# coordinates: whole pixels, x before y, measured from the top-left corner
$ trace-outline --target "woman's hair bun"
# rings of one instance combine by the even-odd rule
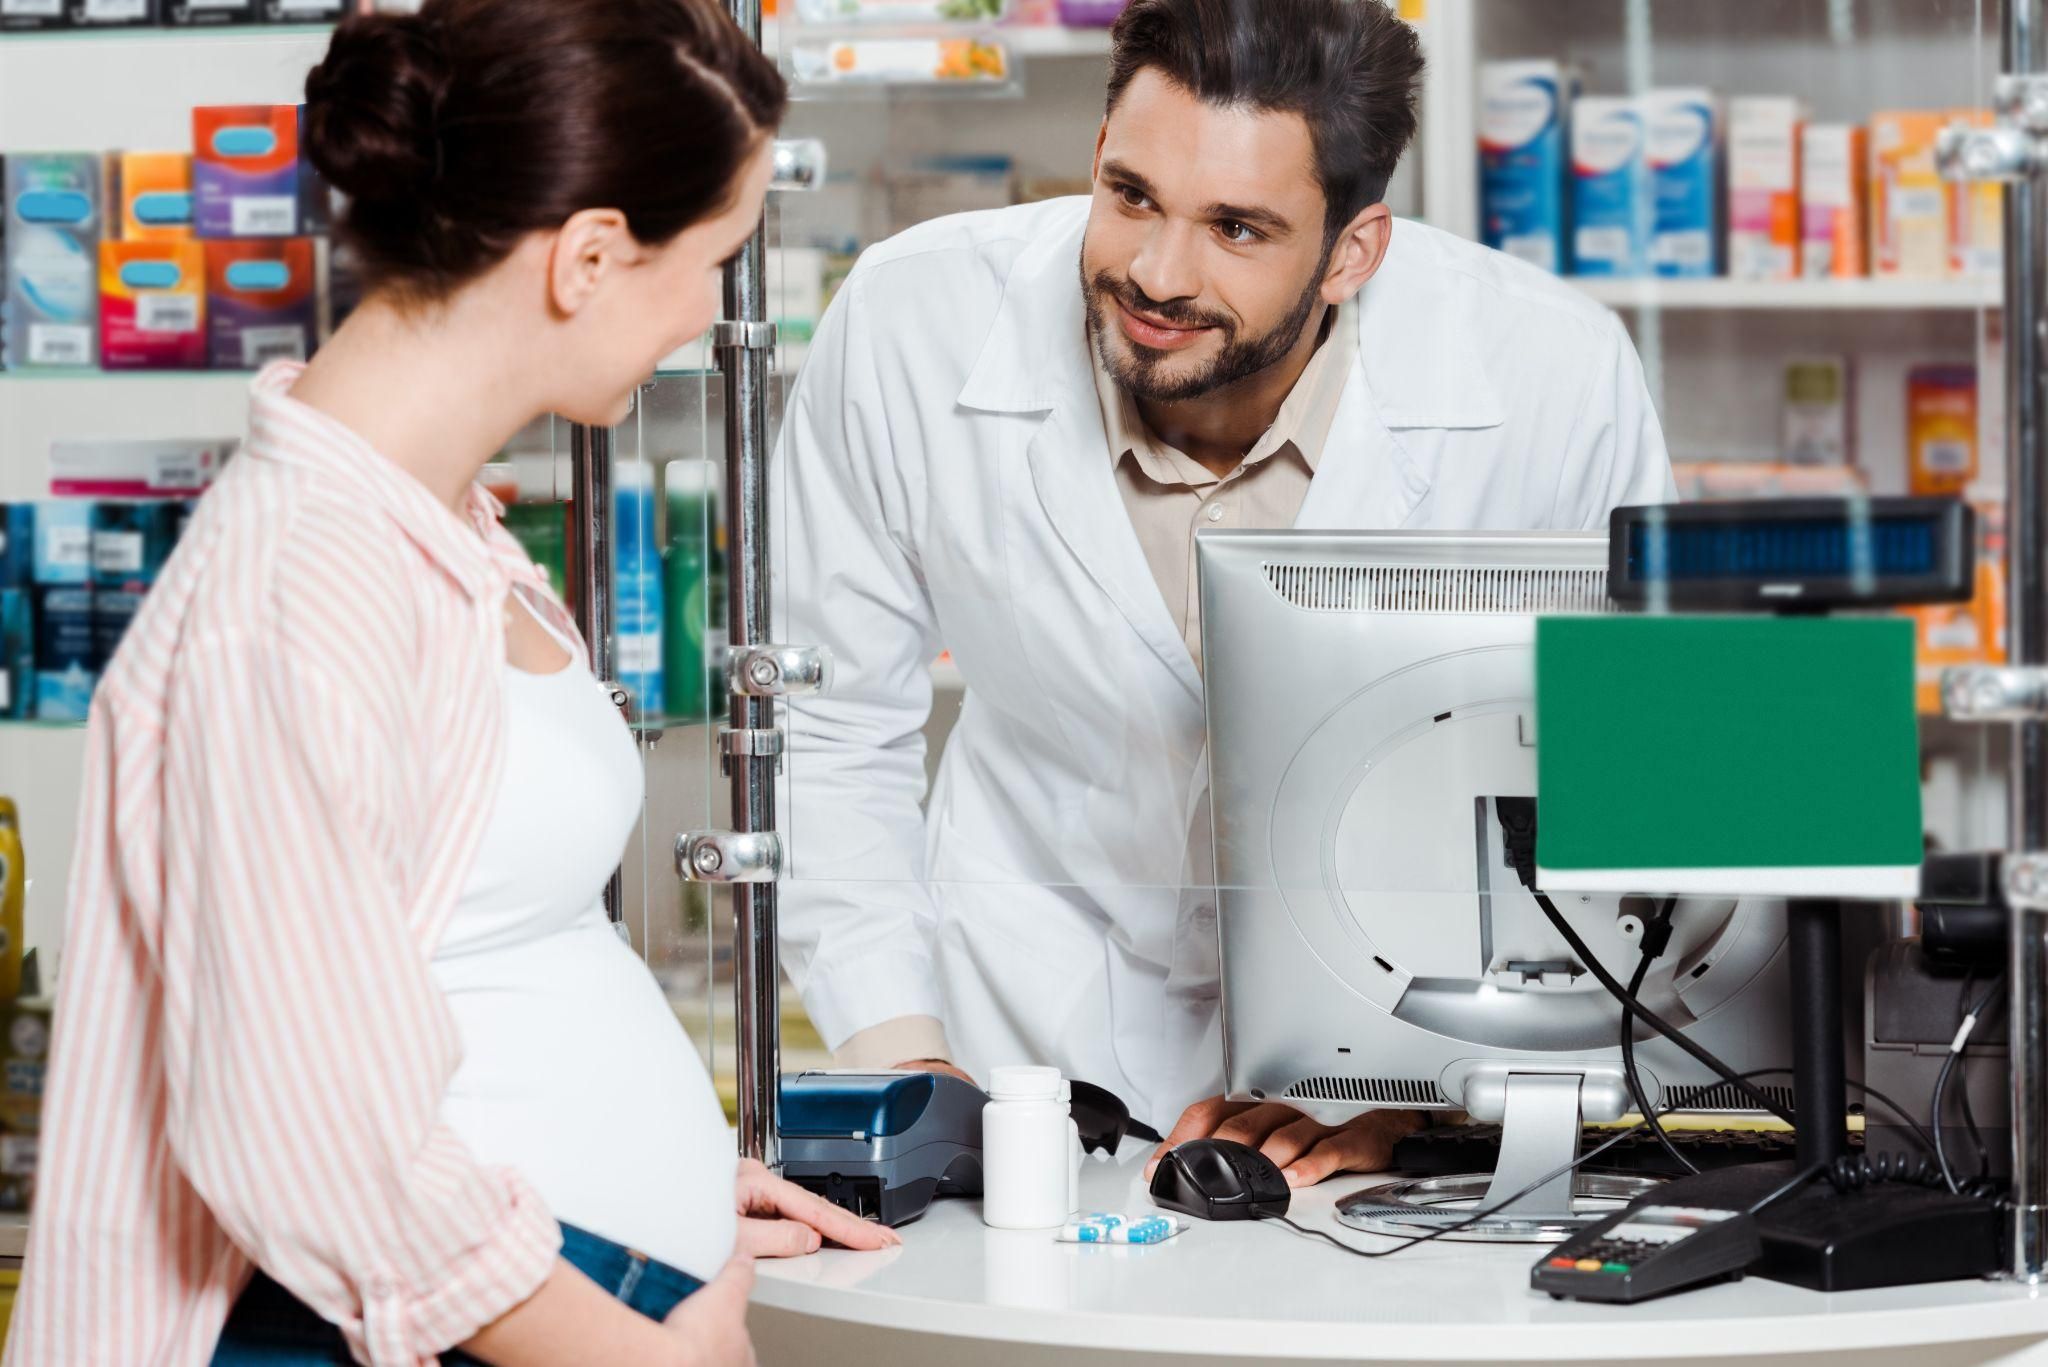
[[[325,59],[307,76],[305,153],[328,182],[355,201],[367,204],[416,202],[430,194],[439,171],[438,127],[451,76],[438,22],[418,14],[361,15],[347,19],[336,30]]]

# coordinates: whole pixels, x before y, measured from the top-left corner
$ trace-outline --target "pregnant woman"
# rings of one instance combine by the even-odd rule
[[[637,754],[566,613],[475,483],[480,467],[537,415],[615,425],[657,360],[715,320],[721,267],[759,221],[783,85],[712,0],[430,0],[418,15],[350,18],[306,83],[305,148],[348,203],[341,232],[367,274],[367,298],[310,366],[279,363],[256,378],[249,441],[207,498],[95,695],[42,1150],[42,1183],[7,1361],[25,1367],[485,1363],[736,1364],[751,1360],[744,1320],[751,1254],[806,1253],[826,1238],[868,1250],[897,1240],[736,1159],[713,1088],[653,978],[607,923],[600,896],[642,803]]]

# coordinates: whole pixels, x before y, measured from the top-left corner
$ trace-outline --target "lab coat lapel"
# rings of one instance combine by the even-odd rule
[[[1357,361],[1295,527],[1319,530],[1381,530],[1402,528],[1427,494],[1435,473],[1432,463],[1418,458],[1418,451],[1438,449],[1442,430],[1494,428],[1503,421],[1497,389],[1480,362],[1483,352],[1454,290],[1447,290],[1429,236],[1397,221],[1385,263],[1360,294],[1354,314],[1358,331]]]
[[[1201,696],[1200,676],[1153,578],[1117,487],[1087,351],[1086,318],[1077,268],[1087,216],[1084,199],[1065,228],[1024,246],[1010,275],[998,316],[959,400],[964,407],[995,413],[1045,413],[1044,420],[1029,437],[1027,455],[1034,491],[1053,532],[1195,703]]]

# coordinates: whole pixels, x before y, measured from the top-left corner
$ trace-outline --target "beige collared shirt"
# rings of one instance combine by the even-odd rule
[[[1300,512],[1357,358],[1356,314],[1352,301],[1338,307],[1325,336],[1270,427],[1235,470],[1219,478],[1189,456],[1159,441],[1144,423],[1131,396],[1118,387],[1089,339],[1097,392],[1120,493],[1146,559],[1168,609],[1198,667],[1201,662],[1201,629],[1195,561],[1195,533],[1206,528],[1274,529],[1291,527]]]
[[[1358,355],[1355,300],[1339,306],[1326,335],[1270,427],[1236,470],[1219,478],[1185,454],[1158,441],[1145,426],[1134,402],[1103,368],[1091,338],[1087,338],[1105,430],[1121,496],[1148,563],[1168,609],[1199,668],[1201,660],[1200,618],[1195,565],[1195,535],[1204,527],[1267,529],[1291,527],[1298,517]],[[942,1022],[932,1017],[907,1015],[858,1032],[833,1052],[836,1066],[877,1069],[912,1060],[952,1058]]]

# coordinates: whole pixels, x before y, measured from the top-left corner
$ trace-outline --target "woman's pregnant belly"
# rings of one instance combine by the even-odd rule
[[[461,1031],[465,1054],[443,1101],[442,1116],[485,1165],[513,1167],[533,1183],[556,1217],[708,1281],[734,1251],[736,1148],[708,1074],[648,969],[612,929],[600,906],[563,932],[503,948],[434,959],[433,969]]]

